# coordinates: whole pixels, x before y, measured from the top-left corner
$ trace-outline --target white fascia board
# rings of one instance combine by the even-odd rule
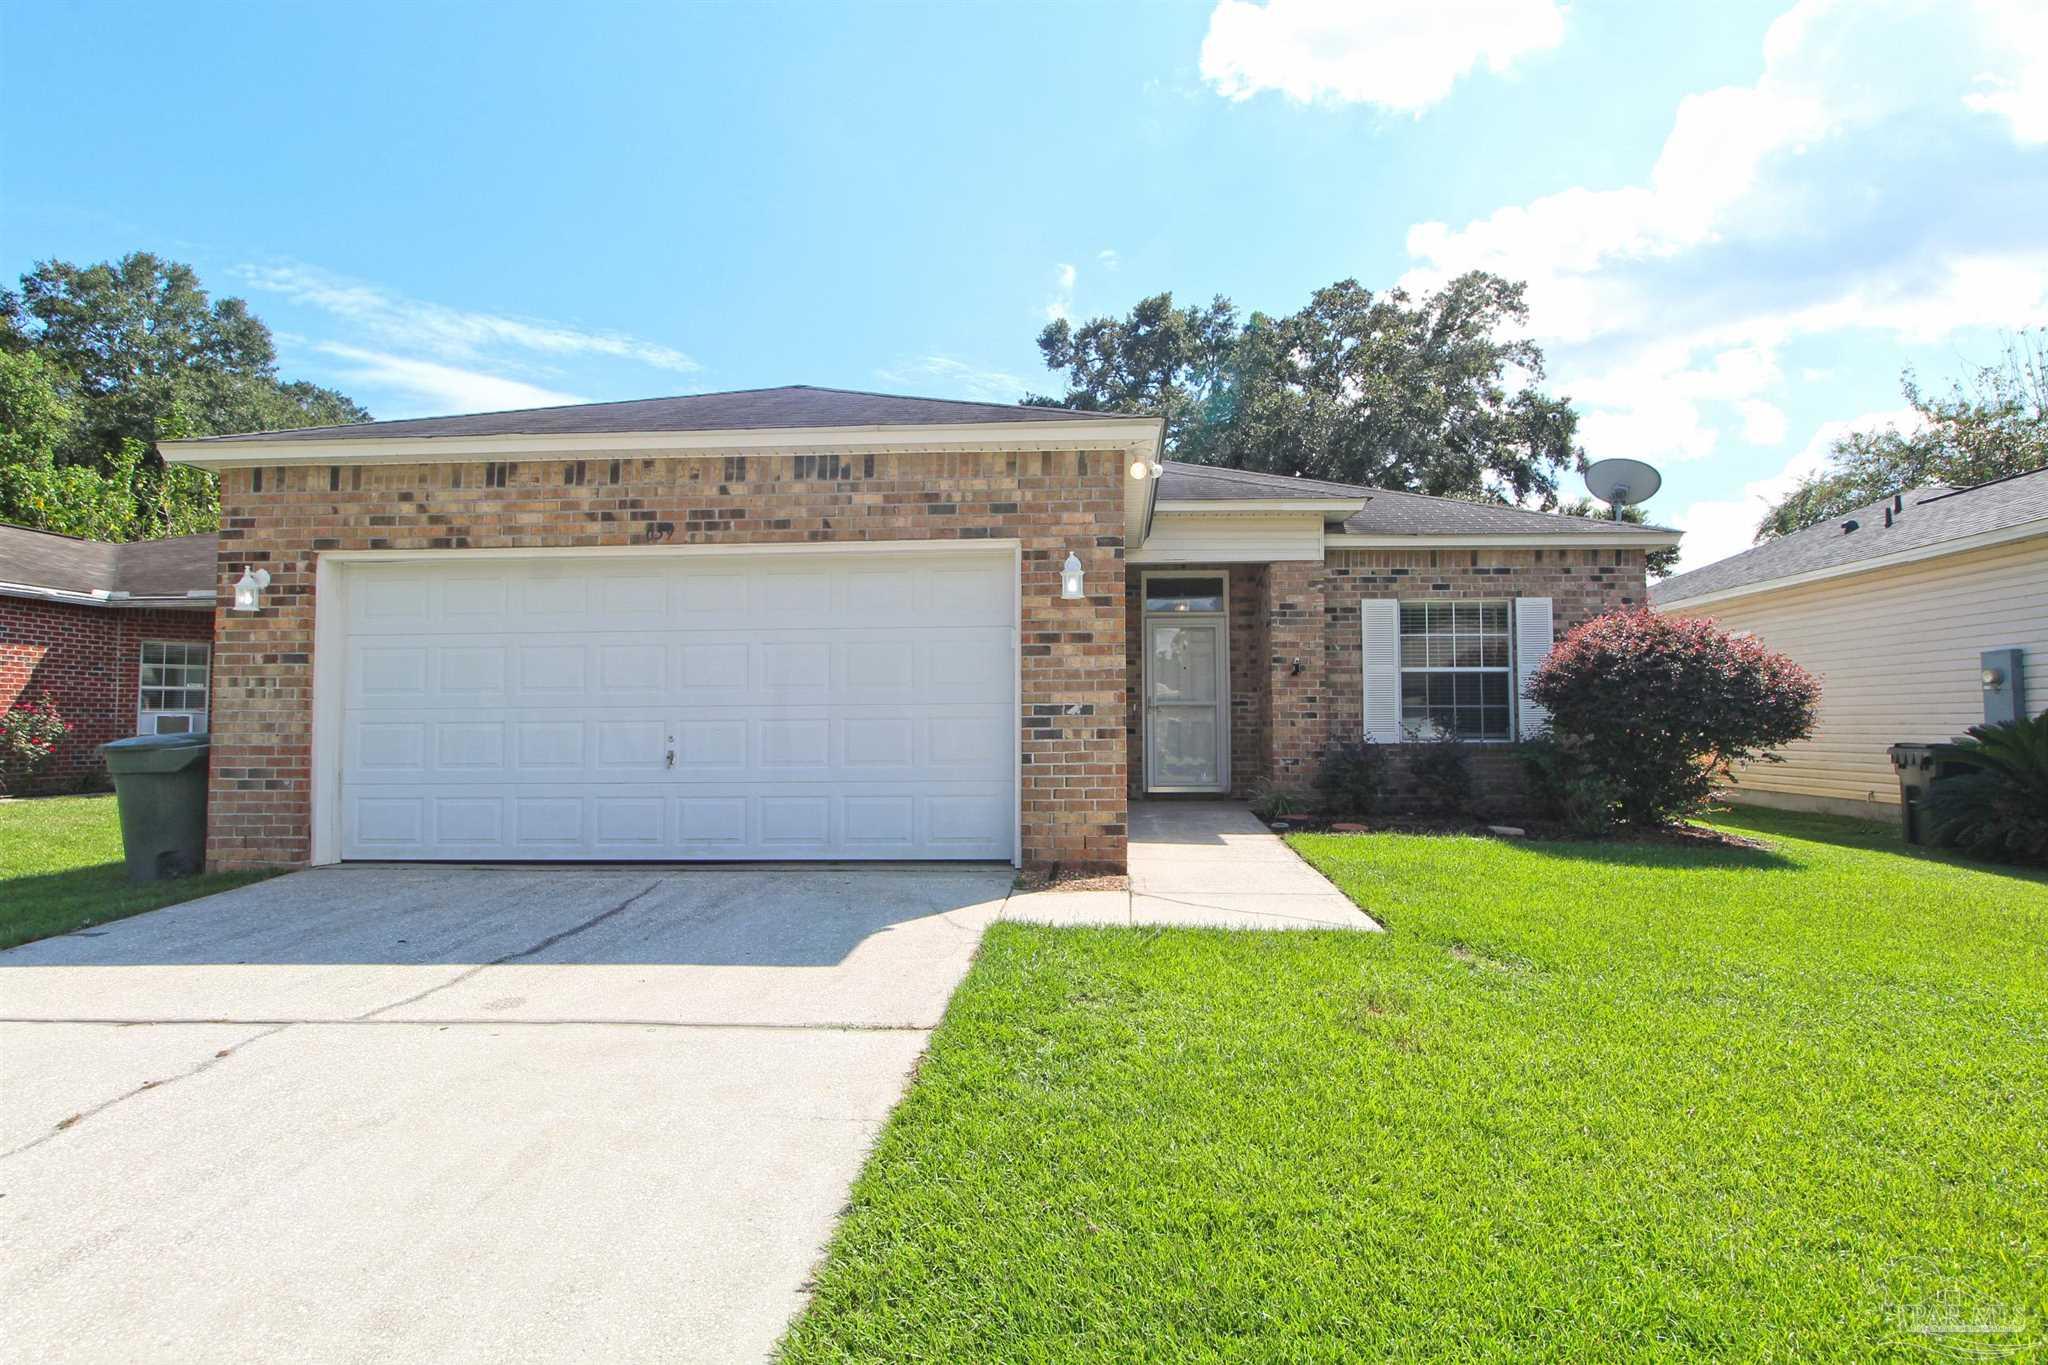
[[[9,582],[0,582],[0,595],[74,605],[93,606],[106,606],[114,595],[105,590],[80,591]]]
[[[1318,499],[1291,498],[1285,499],[1205,500],[1159,500],[1156,505],[1158,514],[1173,516],[1205,516],[1272,515],[1278,513],[1317,513],[1327,517],[1344,517],[1356,514],[1366,505],[1364,499]]]
[[[1660,612],[1685,609],[1884,569],[2048,535],[2048,517],[2008,527],[1882,556],[1775,578],[1755,581],[1716,591],[1665,601],[1652,600],[1652,608]]]
[[[210,608],[216,599],[213,591],[143,596],[105,590],[78,591],[0,581],[0,596],[89,607],[136,608]]]
[[[1660,548],[1679,545],[1682,533],[1673,531],[1636,532],[1591,535],[1566,533],[1454,535],[1331,533],[1324,538],[1328,548],[1372,548],[1420,550],[1474,548],[1555,548],[1559,549]]]
[[[330,440],[162,441],[157,446],[166,461],[211,470],[258,466],[497,461],[618,452],[693,454],[758,454],[830,451],[874,453],[963,452],[1117,449],[1156,458],[1164,426],[1157,418],[1094,421],[653,432],[334,439]]]

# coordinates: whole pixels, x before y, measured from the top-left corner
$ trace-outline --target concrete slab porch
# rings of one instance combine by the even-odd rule
[[[1131,803],[1129,819],[1129,892],[1044,892],[1011,895],[1000,918],[1058,925],[1153,925],[1266,929],[1325,928],[1377,931],[1381,927],[1252,815],[1243,803],[1228,801],[1151,801]]]

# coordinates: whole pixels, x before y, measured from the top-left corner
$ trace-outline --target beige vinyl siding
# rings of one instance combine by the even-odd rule
[[[1680,602],[1667,609],[1674,615],[1711,617],[1727,630],[1748,631],[1820,676],[1823,689],[1815,735],[1784,750],[1784,764],[1752,764],[1739,774],[1738,800],[1742,791],[1897,806],[1897,781],[1885,751],[1896,741],[1946,741],[1983,720],[1979,656],[1986,649],[2016,646],[2024,649],[2028,714],[2048,709],[2048,537],[2036,539],[1692,607]]]
[[[1160,513],[1142,548],[1129,554],[1131,563],[1224,563],[1323,560],[1325,526],[1322,514],[1222,515]]]

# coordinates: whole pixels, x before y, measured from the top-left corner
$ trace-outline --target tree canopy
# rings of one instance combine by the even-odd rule
[[[1902,374],[1904,397],[1925,425],[1903,433],[1896,426],[1847,434],[1833,443],[1828,469],[1805,478],[1766,513],[1755,534],[1759,542],[1825,522],[1904,490],[1930,484],[1965,487],[2048,465],[2048,329],[2036,328],[2009,337],[1999,358],[1953,383],[1947,394],[1925,394],[1911,369]]]
[[[1096,317],[1077,327],[1058,319],[1043,329],[1037,343],[1049,368],[1067,372],[1066,393],[1025,401],[1092,411],[1149,413],[1166,417],[1166,446],[1176,459],[1472,499],[1557,506],[1557,471],[1584,461],[1570,402],[1541,392],[1544,357],[1534,342],[1512,335],[1528,320],[1523,285],[1473,271],[1418,299],[1400,288],[1377,294],[1348,279],[1318,290],[1300,311],[1277,318],[1257,311],[1241,321],[1231,300],[1218,296],[1205,306],[1177,306],[1170,292],[1143,299],[1123,318]]]
[[[210,529],[218,523],[217,492],[212,476],[188,468],[166,468],[153,450],[157,440],[368,420],[368,412],[343,394],[312,384],[279,380],[271,333],[240,298],[210,299],[191,267],[137,252],[115,262],[82,267],[63,261],[44,261],[22,277],[19,290],[0,290],[0,519],[99,539],[132,540]]]

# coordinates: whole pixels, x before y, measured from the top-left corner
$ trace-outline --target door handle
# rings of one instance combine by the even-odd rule
[[[675,765],[676,757],[673,738],[671,735],[667,741],[667,749],[665,757],[665,766],[671,770]]]

